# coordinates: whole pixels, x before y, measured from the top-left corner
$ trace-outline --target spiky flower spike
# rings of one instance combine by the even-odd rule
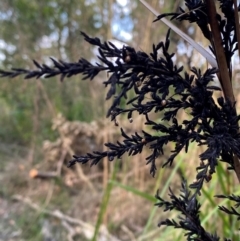
[[[170,29],[166,35],[165,41],[153,45],[152,52],[148,54],[128,46],[117,48],[112,42],[101,42],[99,38],[93,38],[82,32],[84,39],[89,43],[98,47],[100,63],[93,64],[82,58],[77,62],[69,63],[51,58],[53,66],[47,66],[34,61],[37,70],[30,70],[15,68],[10,71],[0,70],[1,77],[14,77],[22,74],[27,78],[38,78],[42,77],[49,78],[60,74],[61,80],[81,73],[85,79],[92,79],[102,71],[107,71],[110,77],[102,83],[109,88],[106,99],[114,99],[106,115],[117,124],[116,118],[121,114],[126,115],[131,121],[133,113],[144,116],[146,128],[139,133],[128,134],[121,128],[122,140],[115,143],[104,143],[108,147],[108,151],[97,151],[80,156],[74,156],[69,163],[69,167],[77,163],[84,164],[90,162],[93,166],[107,156],[110,162],[121,157],[126,153],[131,156],[141,153],[144,147],[151,153],[146,158],[146,163],[150,165],[150,173],[154,176],[157,168],[160,164],[156,164],[158,157],[164,154],[164,147],[169,143],[174,143],[172,153],[166,160],[161,163],[162,167],[171,166],[178,154],[183,150],[188,153],[189,142],[194,142],[203,147],[205,151],[199,155],[200,162],[196,163],[196,181],[189,186],[194,189],[192,194],[187,190],[186,183],[182,182],[183,195],[178,199],[170,189],[170,197],[172,201],[168,203],[157,196],[159,201],[158,206],[166,206],[166,210],[179,210],[183,215],[179,224],[174,221],[167,220],[159,224],[182,228],[187,231],[187,240],[220,240],[216,235],[209,235],[200,224],[198,215],[200,207],[196,199],[202,188],[205,180],[209,182],[220,160],[228,164],[229,169],[234,169],[240,179],[240,169],[238,159],[240,155],[240,137],[238,123],[240,116],[236,114],[234,98],[231,83],[232,70],[231,59],[237,48],[236,20],[232,18],[234,10],[232,1],[219,1],[224,18],[217,14],[213,0],[199,1],[186,0],[187,13],[182,8],[179,13],[166,14],[158,16],[156,20],[171,14],[175,20],[183,21],[196,22],[203,34],[209,41],[211,50],[216,59],[219,69],[212,67],[203,72],[194,66],[191,74],[184,71],[184,67],[176,65],[173,60],[174,53],[169,52],[170,38],[169,40]],[[181,122],[176,117],[180,110],[188,113],[189,118]],[[225,98],[219,97],[216,104],[213,98],[213,91],[223,91]],[[222,89],[212,84],[216,72],[222,85]],[[152,118],[153,114],[161,116],[163,121],[167,121],[169,125],[164,125]],[[127,99],[127,103],[123,108],[121,104],[123,99]],[[221,210],[229,212],[221,207]]]

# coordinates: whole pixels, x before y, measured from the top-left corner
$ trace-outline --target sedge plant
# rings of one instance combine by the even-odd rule
[[[172,165],[182,150],[188,153],[189,145],[193,142],[201,150],[196,165],[196,180],[190,184],[186,178],[182,180],[180,194],[176,193],[169,186],[169,197],[167,201],[160,195],[161,191],[157,192],[156,197],[157,201],[156,206],[162,208],[166,212],[179,212],[178,219],[162,219],[158,225],[184,230],[186,240],[205,241],[215,241],[220,240],[220,236],[205,229],[201,219],[201,204],[198,199],[202,191],[206,192],[205,183],[211,181],[221,163],[225,163],[228,170],[220,171],[226,175],[236,175],[240,182],[240,143],[239,124],[240,116],[236,111],[236,103],[233,92],[232,83],[232,68],[233,56],[240,48],[240,38],[238,13],[239,7],[236,0],[185,0],[186,9],[180,8],[178,12],[157,15],[156,22],[170,17],[176,21],[185,21],[197,25],[208,42],[211,54],[206,51],[198,50],[209,62],[211,67],[202,71],[199,66],[192,66],[191,73],[187,72],[183,66],[179,66],[174,60],[175,53],[171,53],[169,49],[170,41],[170,29],[166,34],[165,40],[153,45],[151,53],[136,50],[130,46],[116,47],[112,42],[102,42],[98,37],[90,37],[86,33],[81,32],[86,42],[98,48],[98,63],[94,64],[83,58],[76,62],[67,62],[51,58],[53,66],[49,66],[33,61],[37,69],[31,70],[20,68],[14,68],[10,71],[0,70],[1,77],[12,77],[24,75],[26,79],[43,77],[48,78],[59,75],[62,80],[81,73],[84,79],[93,79],[101,72],[107,72],[109,77],[102,83],[109,88],[106,96],[106,100],[112,99],[112,103],[106,115],[118,126],[117,117],[125,114],[131,123],[133,113],[144,117],[146,129],[130,134],[121,128],[122,141],[104,143],[108,150],[104,151],[96,151],[80,156],[74,155],[68,166],[83,164],[97,165],[103,158],[107,158],[111,162],[121,158],[126,153],[130,156],[138,155],[146,148],[150,153],[146,158],[146,162],[149,166],[150,174],[154,177],[158,167],[164,167]],[[213,198],[226,199],[230,200],[235,206],[227,207],[223,205],[218,207],[219,211],[231,216],[235,216],[240,220],[240,212],[238,208],[240,204],[240,196],[230,193],[226,196],[216,192]],[[173,147],[167,159],[161,163],[158,158],[164,154],[165,148],[171,142]],[[176,115],[181,111],[186,112],[189,118],[180,121]],[[222,96],[215,100],[213,96],[214,92],[221,92]],[[159,114],[163,118],[161,123],[154,118]],[[216,75],[221,85],[217,85],[214,81]],[[232,237],[224,237],[223,240],[230,241]],[[231,229],[231,218],[227,224]],[[120,105],[124,99],[126,105]],[[166,121],[169,125],[163,125]],[[176,31],[171,25],[169,27]]]

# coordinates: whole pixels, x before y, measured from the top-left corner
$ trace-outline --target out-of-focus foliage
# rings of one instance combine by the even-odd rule
[[[94,54],[91,47],[85,43],[80,35],[81,30],[93,36],[98,36],[103,40],[118,40],[129,43],[137,48],[146,50],[151,42],[157,42],[161,39],[161,35],[165,33],[166,26],[152,23],[154,16],[136,1],[119,1],[113,0],[87,1],[71,0],[73,1],[55,0],[38,1],[34,0],[10,0],[0,2],[0,66],[5,69],[14,66],[33,68],[32,59],[43,62],[49,63],[48,56],[53,56],[59,59],[77,61],[80,57],[93,58]],[[65,82],[60,83],[58,78],[49,80],[33,81],[24,81],[20,78],[7,81],[1,84],[0,95],[1,110],[0,123],[4,127],[0,132],[0,139],[7,142],[30,143],[35,135],[35,140],[51,139],[56,136],[51,130],[51,120],[57,112],[61,112],[70,120],[76,119],[87,121],[104,115],[104,94],[98,91],[100,81],[96,79],[92,85],[87,85],[77,77]],[[149,2],[160,11],[169,11],[177,8],[180,1],[160,1],[153,0]],[[98,99],[99,106],[93,106],[94,100]]]
[[[79,34],[79,29],[85,29],[91,33],[97,33],[106,30],[108,23],[103,13],[104,5],[102,8],[99,3],[92,1],[61,1],[63,0],[55,1],[50,0],[44,1],[17,0],[15,1],[1,1],[0,6],[1,15],[0,19],[1,23],[0,37],[5,44],[1,50],[1,52],[7,56],[3,63],[10,63],[13,65],[17,59],[28,56],[29,58],[39,56],[43,57],[44,53],[47,55],[50,54],[60,58],[76,57],[81,54],[80,50],[84,50],[82,41],[80,41]]]
[[[102,36],[107,32],[110,27],[109,13],[111,8],[106,1],[59,1],[49,0],[45,1],[16,0],[12,1],[0,1],[0,66],[5,67],[19,66],[32,67],[31,58],[48,62],[48,56],[54,56],[57,58],[67,60],[77,60],[78,58],[87,54],[91,56],[91,49],[80,39],[80,30],[83,29],[90,33]],[[101,116],[102,107],[94,112],[91,103],[91,99],[94,94],[85,83],[81,83],[79,77],[69,82],[60,83],[58,79],[53,79],[50,81],[41,80],[41,83],[34,83],[37,81],[25,81],[19,79],[2,83],[0,93],[1,111],[0,124],[6,128],[0,130],[1,140],[11,142],[29,143],[35,134],[42,139],[54,137],[50,129],[53,108],[55,112],[63,112],[68,119],[79,119],[88,121],[94,118],[91,112]],[[100,104],[102,99],[100,95]]]

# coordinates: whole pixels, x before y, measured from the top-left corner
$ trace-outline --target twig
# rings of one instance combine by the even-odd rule
[[[122,225],[121,228],[129,237],[131,241],[136,241],[136,239],[132,231],[128,229],[125,225]]]
[[[30,170],[29,175],[32,178],[38,178],[43,179],[54,178],[58,177],[58,176],[57,172],[45,172],[39,171],[35,169],[31,169],[33,170]]]
[[[13,197],[12,195],[12,200],[21,202],[27,205],[33,209],[34,210],[38,212],[52,216],[62,221],[67,223],[71,226],[72,225],[76,225],[80,226],[81,233],[88,239],[91,239],[94,233],[94,227],[91,225],[79,219],[73,218],[69,216],[62,213],[61,211],[57,210],[51,211],[47,209],[45,209],[34,203],[28,198],[25,198],[20,195],[14,195]],[[108,233],[107,234],[105,230],[101,232],[101,228],[99,234],[99,238],[98,240],[122,241],[113,236]]]
[[[64,220],[62,222],[62,226],[66,228],[65,229],[69,232],[68,233],[67,237],[68,241],[74,241],[74,235],[75,237],[78,233],[75,229]]]
[[[68,153],[67,154],[67,150],[63,149],[62,152],[61,156],[57,164],[57,168],[56,172],[58,176],[61,176],[62,168],[64,161]]]
[[[67,150],[64,149],[62,152],[61,158],[59,160],[57,164],[57,170],[54,172],[47,172],[39,171],[35,169],[33,169],[29,172],[29,176],[32,178],[44,178],[42,179],[49,178],[54,178],[59,177],[61,176],[61,172],[64,161],[67,154]]]

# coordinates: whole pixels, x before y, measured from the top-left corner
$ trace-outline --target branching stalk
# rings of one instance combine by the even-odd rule
[[[228,69],[225,55],[222,43],[222,40],[217,19],[217,15],[216,8],[215,4],[213,0],[206,0],[206,4],[208,16],[212,34],[212,38],[214,45],[214,47],[219,68],[220,77],[219,79],[222,86],[223,91],[225,98],[230,100],[232,104],[233,106],[235,101],[233,90],[230,78]],[[234,168],[239,181],[240,183],[240,164],[239,160],[235,154],[234,157]]]

